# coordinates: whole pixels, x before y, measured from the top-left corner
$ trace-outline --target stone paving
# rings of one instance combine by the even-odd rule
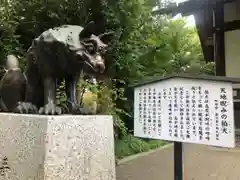
[[[240,180],[240,150],[238,149],[228,150],[230,149],[212,147],[208,146],[191,144],[184,144],[184,180]],[[173,147],[169,147],[162,150],[158,150],[156,151],[140,157],[120,163],[120,165],[116,166],[117,180],[173,180]]]
[[[210,147],[211,146],[195,145],[189,144],[184,146],[184,160],[185,172],[184,174],[185,180],[240,180],[240,150],[236,149],[230,150],[230,149]]]
[[[156,151],[147,155],[130,160],[127,161],[122,163],[121,164],[116,166],[116,179],[119,180],[173,180],[173,155],[172,157],[173,151],[172,147],[161,150],[157,151]]]

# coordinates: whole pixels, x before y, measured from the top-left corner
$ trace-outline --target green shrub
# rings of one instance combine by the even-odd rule
[[[128,156],[143,152],[146,152],[152,149],[155,149],[164,145],[168,143],[167,142],[159,140],[147,140],[135,137],[132,135],[128,135],[119,140],[118,138],[115,142],[115,152],[116,158],[121,159],[127,156]]]

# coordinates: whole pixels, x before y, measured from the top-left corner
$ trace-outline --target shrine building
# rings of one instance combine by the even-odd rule
[[[208,62],[215,61],[215,74],[218,76],[236,77],[240,78],[240,0],[187,0],[177,5],[175,4],[170,4],[169,6],[159,9],[153,12],[155,14],[163,14],[176,15],[180,13],[184,16],[194,15],[195,21],[205,60]],[[236,84],[233,86],[234,90],[234,98],[235,118],[235,122],[236,132],[240,131],[240,110],[240,84]]]

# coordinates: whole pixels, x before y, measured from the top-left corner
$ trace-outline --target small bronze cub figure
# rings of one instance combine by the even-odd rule
[[[2,78],[0,84],[0,108],[2,112],[10,112],[14,111],[14,107],[15,109],[19,101],[23,101],[25,100],[26,80],[20,68],[19,67],[19,62],[16,56],[12,55],[8,55],[6,59],[5,68],[4,67],[5,72],[4,76]]]

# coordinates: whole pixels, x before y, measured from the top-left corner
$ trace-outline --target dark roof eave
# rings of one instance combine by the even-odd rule
[[[190,0],[186,1],[181,3],[180,2],[178,6],[176,5],[170,5],[170,7],[163,8],[152,12],[154,13],[152,14],[176,14],[180,13],[184,15],[188,15],[192,14],[198,10],[205,8],[203,7],[213,8],[214,5],[218,2],[224,1],[224,4],[229,3],[236,1],[237,0]]]
[[[211,6],[215,5],[216,2],[221,0],[189,0],[181,3],[179,3],[178,7],[177,5],[164,8],[154,11],[153,10],[153,14],[176,14],[180,13],[184,15],[188,15],[192,14],[196,11],[202,9],[207,6],[207,7],[211,7]]]
[[[178,78],[190,79],[199,80],[204,80],[222,82],[229,82],[235,84],[240,83],[240,78],[231,77],[219,76],[213,76],[203,75],[193,76],[182,74],[184,75],[174,75],[157,77],[142,81],[139,83],[137,83],[130,85],[130,88],[134,88],[142,86],[149,84],[155,83],[160,81],[164,81],[169,79]]]

